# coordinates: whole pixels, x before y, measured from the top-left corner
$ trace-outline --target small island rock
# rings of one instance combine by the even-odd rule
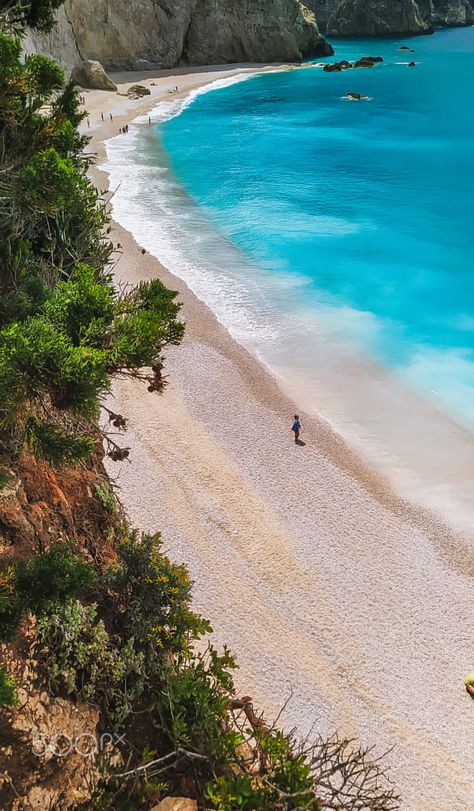
[[[357,68],[372,68],[376,64],[383,62],[383,58],[379,56],[375,57],[369,56],[364,56],[357,60],[353,67]]]
[[[323,68],[324,72],[339,72],[343,70],[351,69],[353,67],[352,63],[346,60],[342,60],[342,61],[334,63],[330,63],[326,64]]]

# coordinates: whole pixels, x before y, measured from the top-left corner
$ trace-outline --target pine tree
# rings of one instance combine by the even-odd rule
[[[150,392],[161,389],[162,348],[168,343],[180,343],[185,326],[177,320],[180,306],[175,295],[157,280],[120,295],[115,291],[109,268],[113,249],[106,206],[87,176],[89,161],[84,151],[89,140],[76,129],[84,116],[79,109],[77,90],[71,83],[65,83],[62,68],[42,54],[23,58],[20,39],[0,32],[0,246],[0,453],[9,459],[19,456],[27,447],[53,464],[72,463],[93,453],[100,402],[115,375],[129,375],[147,381]],[[0,17],[6,27],[30,25],[47,30],[58,2],[24,4],[2,3]],[[121,458],[121,450],[113,446],[111,456]]]

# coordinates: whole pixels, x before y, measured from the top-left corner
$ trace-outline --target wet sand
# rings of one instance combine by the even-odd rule
[[[115,270],[119,280],[133,283],[157,276],[180,293],[187,330],[183,346],[168,350],[166,368],[170,382],[161,398],[148,393],[145,387],[126,381],[116,382],[112,407],[130,418],[126,442],[131,448],[131,464],[109,466],[121,489],[122,499],[133,523],[147,531],[161,530],[171,557],[187,562],[194,580],[195,605],[212,621],[216,643],[228,643],[241,663],[235,679],[239,692],[252,695],[269,716],[275,716],[292,691],[292,698],[281,721],[289,728],[296,724],[304,734],[312,725],[323,734],[336,730],[376,747],[377,754],[394,747],[386,759],[406,811],[463,811],[474,806],[472,703],[464,691],[463,678],[474,666],[474,640],[467,618],[474,601],[474,557],[471,537],[446,526],[437,516],[398,498],[379,474],[352,452],[324,420],[302,413],[304,446],[295,446],[289,429],[295,406],[264,367],[234,341],[208,308],[149,254],[143,255],[129,232],[115,224],[113,238],[123,246]],[[183,93],[203,83],[241,70],[232,68],[178,74],[118,76],[119,81],[154,83],[151,96],[134,103],[112,93],[86,92],[93,152],[104,161],[103,141],[127,121],[153,107],[176,83]],[[95,169],[93,173],[100,188],[106,188],[107,176]]]

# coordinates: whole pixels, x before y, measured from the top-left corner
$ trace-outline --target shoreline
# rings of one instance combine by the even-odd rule
[[[123,486],[125,507],[136,525],[145,530],[162,529],[172,556],[187,562],[195,582],[196,607],[211,619],[217,643],[229,642],[242,665],[236,682],[264,706],[269,716],[277,714],[292,687],[295,694],[286,714],[289,727],[315,720],[322,734],[336,728],[382,750],[397,746],[388,763],[405,799],[402,809],[460,809],[474,799],[474,784],[463,775],[461,766],[474,752],[468,733],[470,715],[461,680],[470,667],[470,640],[458,639],[466,607],[473,596],[474,555],[467,538],[447,528],[442,521],[396,496],[384,478],[361,460],[324,420],[306,414],[303,419],[306,450],[292,448],[288,422],[295,407],[268,370],[235,341],[203,302],[147,252],[144,256],[131,234],[114,222],[112,238],[123,246],[115,271],[119,279],[132,283],[157,276],[179,293],[187,328],[183,347],[169,350],[165,369],[171,380],[162,398],[150,397],[145,388],[121,381],[115,387],[115,406],[131,419],[126,443],[131,445],[133,465],[109,465],[109,471]],[[166,92],[175,76],[183,96],[210,80],[283,67],[235,67],[126,75],[129,84],[156,82],[151,95],[134,102],[104,91],[85,91],[97,164],[105,162],[104,141],[117,133],[118,128],[171,97]],[[107,175],[95,166],[91,173],[99,188],[107,188]],[[434,669],[439,680],[441,697],[428,697]],[[450,622],[434,596],[443,592],[451,611]],[[111,111],[115,121],[97,121]],[[449,745],[442,739],[450,723]]]
[[[129,221],[126,193],[134,194],[133,183],[126,174],[121,177],[121,155],[127,153],[127,141],[117,138],[111,147],[111,181],[117,188],[123,180],[125,186],[118,195],[117,216],[123,226],[134,233],[135,239],[182,280],[224,326],[238,345],[249,351],[293,403],[292,410],[304,410],[350,448],[350,456],[358,459],[357,465],[369,468],[412,509],[419,507],[435,516],[436,520],[471,536],[474,523],[474,509],[471,496],[474,485],[474,433],[455,415],[443,409],[442,403],[431,402],[413,389],[398,375],[357,351],[337,349],[329,334],[321,352],[317,345],[312,345],[314,369],[295,369],[283,351],[265,347],[258,335],[250,341],[240,323],[240,312],[245,312],[244,300],[252,272],[251,263],[235,246],[226,257],[224,240],[220,248],[222,256],[212,262],[214,248],[222,239],[221,235],[208,226],[205,216],[199,215],[199,208],[174,179],[163,148],[164,175],[158,174],[157,183],[164,183],[164,218],[156,223],[163,229],[158,244],[154,235],[153,216],[147,217],[146,205],[141,211],[143,220]],[[204,87],[202,77],[189,88],[190,92],[157,99],[151,114],[152,124],[179,116],[197,94],[217,90],[257,75],[258,68],[212,70]],[[202,216],[203,233],[213,242],[209,247],[211,261],[206,268],[207,257],[203,250],[185,251],[166,229],[175,228],[168,211],[175,207],[175,195],[180,193],[191,217]],[[229,295],[221,290],[220,263],[230,262],[228,270],[244,298],[237,308],[228,307]],[[135,117],[132,139],[145,137],[146,115]],[[291,66],[281,65],[260,69],[266,72],[288,70]],[[185,227],[181,235],[181,245],[191,244]],[[325,312],[319,312],[314,318],[316,329],[320,319],[324,325]],[[260,323],[264,331],[272,325],[264,319]],[[171,198],[167,199],[167,187],[171,182]],[[161,200],[156,199],[157,218]],[[147,170],[138,163],[137,172]],[[175,224],[179,228],[180,211]],[[265,307],[264,296],[259,303]]]

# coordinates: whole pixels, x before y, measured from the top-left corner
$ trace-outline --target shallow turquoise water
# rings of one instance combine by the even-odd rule
[[[214,226],[249,259],[244,281],[248,288],[254,265],[254,300],[264,291],[264,301],[274,300],[286,318],[290,354],[296,359],[307,352],[307,336],[300,329],[291,342],[292,323],[314,322],[321,314],[326,332],[401,374],[415,388],[465,421],[474,421],[474,265],[473,261],[474,117],[474,28],[447,31],[406,41],[417,54],[399,52],[400,41],[338,42],[336,58],[354,58],[364,54],[383,55],[385,64],[372,69],[325,75],[319,68],[263,75],[198,97],[186,109],[157,128],[177,178]],[[350,90],[370,96],[367,102],[346,102],[341,97]],[[142,157],[155,149],[151,132],[141,141]],[[250,321],[272,318],[257,307],[249,316]],[[220,264],[225,275],[225,260],[220,246]],[[407,68],[409,58],[417,61],[416,69]]]

